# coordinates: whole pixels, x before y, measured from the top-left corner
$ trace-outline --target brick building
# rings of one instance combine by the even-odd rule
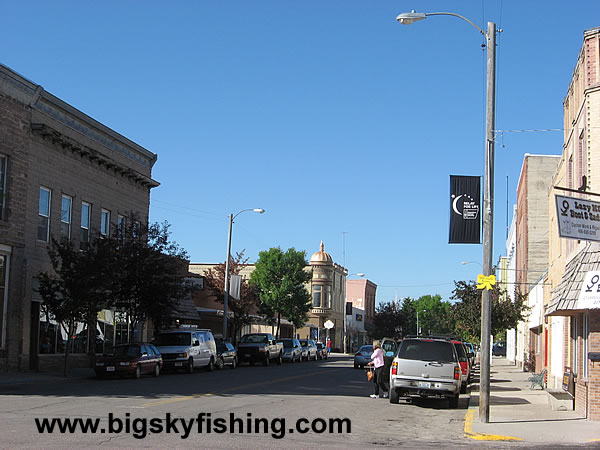
[[[584,239],[561,237],[558,231],[558,216],[554,193],[586,201],[598,201],[598,197],[589,193],[600,194],[600,27],[584,31],[583,42],[563,104],[564,120],[564,142],[563,151],[559,165],[551,183],[555,188],[549,197],[548,204],[550,226],[549,241],[548,280],[552,292],[546,300],[545,317],[550,329],[548,334],[550,353],[547,365],[550,370],[549,387],[559,387],[563,384],[564,374],[572,374],[568,389],[575,395],[575,409],[590,419],[600,422],[600,361],[594,360],[594,354],[600,354],[600,303],[587,295],[584,286],[589,287],[596,276],[600,277],[600,243]]]
[[[159,185],[150,176],[157,156],[81,112],[5,66],[0,66],[0,367],[15,369],[44,369],[61,350],[67,339],[78,339],[75,349],[83,354],[88,350],[83,331],[78,329],[77,336],[68,337],[57,325],[40,313],[40,298],[36,291],[35,275],[49,269],[48,247],[52,237],[67,237],[82,248],[97,234],[109,234],[114,227],[135,217],[141,221],[148,221],[150,189]]]

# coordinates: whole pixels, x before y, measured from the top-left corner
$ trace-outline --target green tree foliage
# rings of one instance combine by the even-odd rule
[[[286,318],[299,328],[307,321],[307,314],[310,307],[310,295],[306,288],[306,284],[311,278],[311,274],[304,269],[308,264],[306,260],[306,253],[291,248],[284,252],[278,247],[259,253],[259,258],[255,265],[255,271],[251,274],[250,284],[257,288],[261,304],[261,310],[269,318],[277,317],[277,336],[278,338],[281,318]]]
[[[259,300],[258,292],[256,287],[249,284],[248,280],[242,278],[240,292],[240,299],[234,299],[230,296],[228,299],[228,307],[234,316],[228,322],[231,326],[234,346],[237,342],[237,338],[242,328],[246,325],[250,324],[252,320],[251,315],[257,311]],[[204,276],[207,285],[213,292],[216,297],[216,301],[224,304],[225,268],[225,262],[214,267],[215,268],[208,269]],[[231,275],[239,275],[244,266],[248,262],[248,258],[244,257],[244,250],[233,257],[231,257],[229,270]]]
[[[155,223],[147,227],[135,222],[120,230],[111,240],[116,256],[116,271],[112,291],[113,305],[126,312],[133,327],[149,319],[157,327],[168,324],[170,316],[176,306],[177,302],[188,294],[192,287],[185,281],[188,271],[188,262],[187,253],[174,242],[170,240],[169,225],[165,222],[161,224]]]
[[[115,261],[111,246],[105,241],[96,241],[85,251],[81,251],[68,240],[58,241],[52,238],[48,253],[53,269],[53,273],[42,272],[37,277],[39,282],[38,291],[43,300],[41,309],[48,319],[53,319],[63,328],[67,336],[73,336],[77,322],[87,322],[90,330],[89,324],[93,321],[92,336],[95,343],[95,319],[99,311],[108,305],[107,300],[111,285],[110,281]],[[68,339],[65,346],[64,373],[66,377],[68,369],[68,356],[72,339]]]
[[[397,302],[393,301],[382,303],[377,305],[373,320],[374,330],[370,333],[373,338],[380,339],[384,337],[397,338],[401,338],[406,322],[406,317],[404,312],[400,308]]]
[[[482,291],[477,289],[475,282],[457,281],[455,285],[455,289],[451,298],[458,301],[453,305],[453,315],[456,322],[456,331],[463,338],[472,342],[479,342],[481,333],[481,299]],[[506,291],[495,286],[490,292],[490,296],[492,304],[491,327],[491,334],[496,335],[507,329],[515,328],[519,322],[523,320],[529,309],[526,305],[526,296],[517,291],[514,301],[509,298]]]
[[[189,292],[190,287],[185,280],[188,264],[185,251],[169,240],[168,224],[154,224],[148,227],[140,226],[137,221],[129,226],[116,231],[114,236],[94,239],[84,252],[67,240],[59,242],[53,239],[48,252],[53,271],[38,274],[39,285],[38,290],[43,300],[42,312],[58,323],[72,336],[77,322],[87,322],[89,331],[88,342],[95,342],[97,312],[103,309],[117,309],[126,311],[133,326],[149,318],[156,325],[166,322],[178,301]],[[67,370],[69,346],[65,347],[65,375]]]

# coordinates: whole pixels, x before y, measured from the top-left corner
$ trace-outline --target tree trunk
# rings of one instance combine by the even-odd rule
[[[276,334],[276,338],[279,339],[280,335],[280,330],[281,314],[282,313],[278,312],[277,327]]]
[[[63,376],[67,378],[68,370],[68,362],[69,346],[71,341],[71,337],[73,332],[73,327],[74,329],[73,323],[69,322],[67,329],[67,340],[65,346],[64,363],[63,372]]]

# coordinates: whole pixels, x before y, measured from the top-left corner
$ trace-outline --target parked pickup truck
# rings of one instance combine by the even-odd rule
[[[239,362],[250,362],[248,363],[261,362],[267,367],[273,361],[280,365],[282,364],[283,348],[283,343],[276,341],[272,334],[268,333],[254,333],[243,335],[238,342],[237,353]]]

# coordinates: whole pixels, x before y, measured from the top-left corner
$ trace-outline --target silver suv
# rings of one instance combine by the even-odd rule
[[[413,396],[426,397],[439,397],[448,399],[450,408],[456,408],[458,404],[462,373],[455,347],[450,340],[437,338],[407,338],[403,340],[392,362],[390,374],[390,386],[389,397],[390,403],[398,403],[400,398]]]
[[[183,369],[192,374],[195,368],[204,367],[210,371],[214,370],[216,359],[217,358],[215,341],[211,330],[207,329],[185,328],[179,328],[160,332],[155,338],[154,343],[162,355],[163,361],[163,365],[165,369]]]

